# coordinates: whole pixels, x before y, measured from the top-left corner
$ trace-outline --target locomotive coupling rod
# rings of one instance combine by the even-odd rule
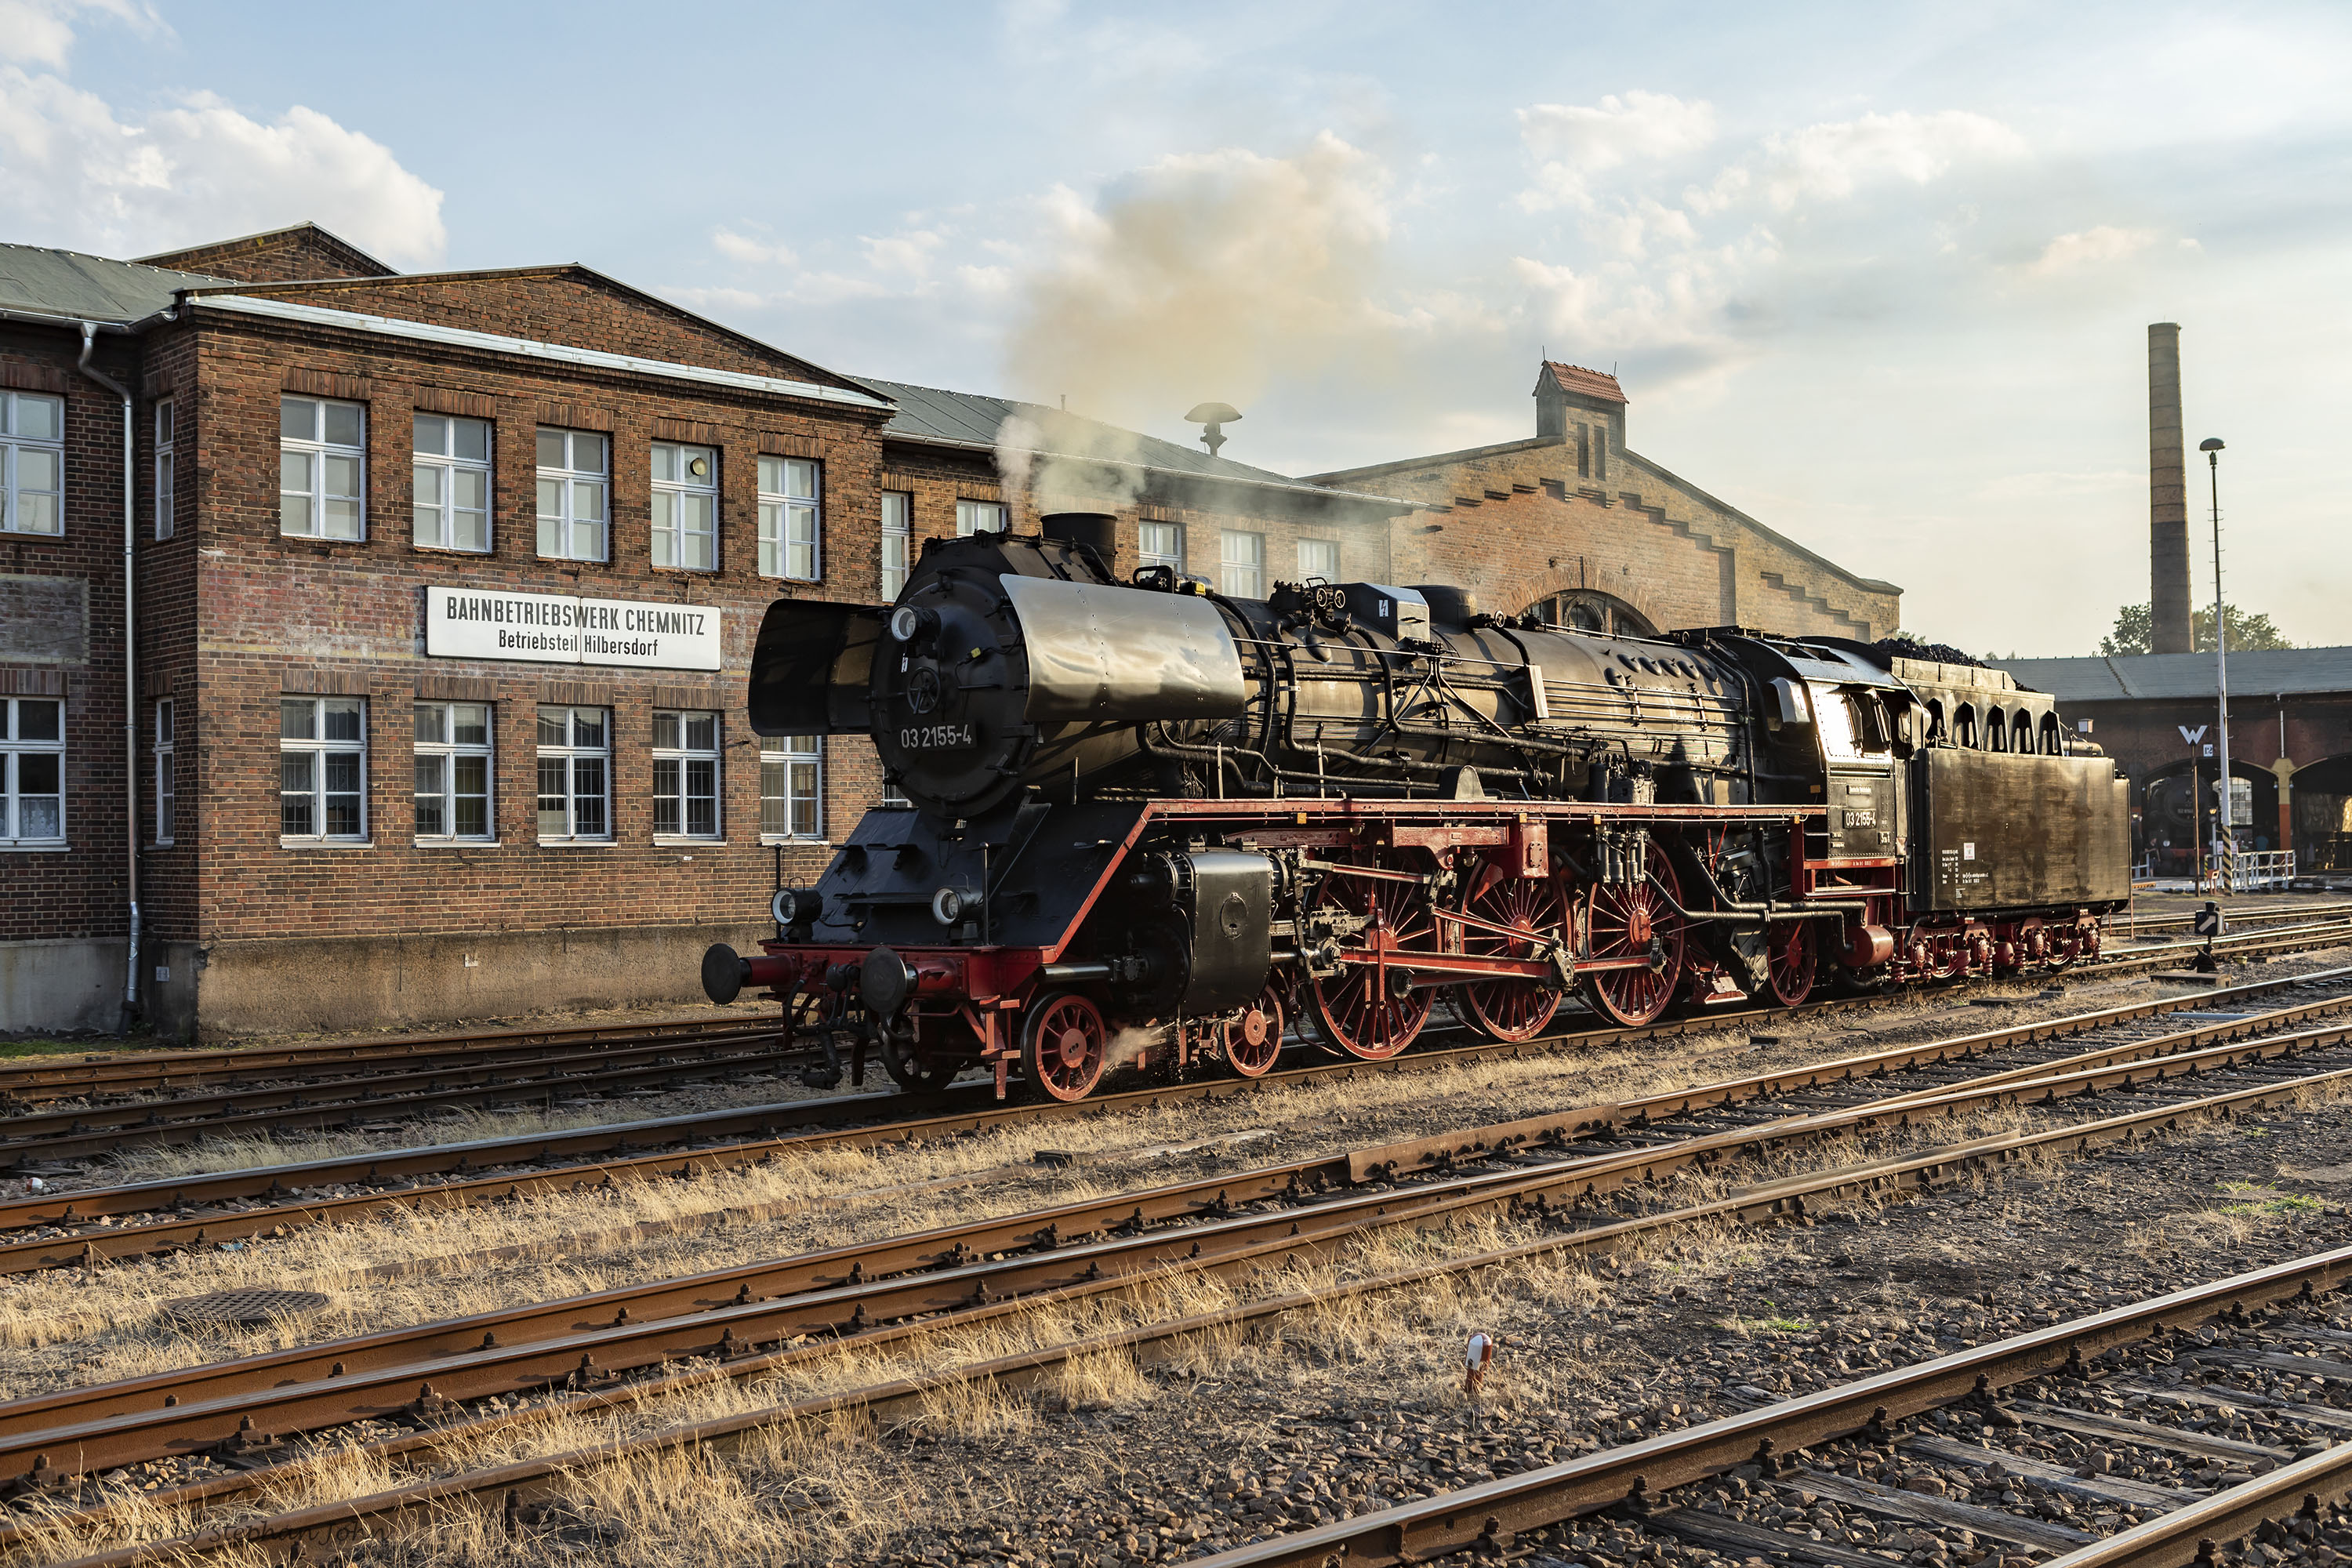
[[[1041,974],[1045,984],[1059,984],[1090,981],[1106,981],[1114,978],[1113,966],[1106,962],[1073,962],[1049,963],[1042,966]]]

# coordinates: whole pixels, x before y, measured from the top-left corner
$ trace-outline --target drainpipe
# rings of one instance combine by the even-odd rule
[[[139,1011],[140,996],[139,808],[139,701],[135,632],[135,525],[134,402],[131,393],[91,364],[97,324],[84,320],[80,324],[82,345],[78,370],[116,395],[122,403],[122,442],[124,646],[126,784],[126,863],[128,891],[129,934],[124,1000],[126,1031]]]

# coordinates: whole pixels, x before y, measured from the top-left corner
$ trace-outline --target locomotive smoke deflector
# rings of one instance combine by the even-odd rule
[[[772,605],[763,618],[751,667],[748,704],[752,730],[762,735],[868,732],[874,650],[882,637],[887,610],[878,606],[782,598]]]
[[[1221,613],[1206,598],[1006,574],[1000,580],[1020,626],[1030,676],[1023,716],[1027,721],[1131,724],[1154,721],[1219,720],[1241,714],[1248,699],[1239,653]]]

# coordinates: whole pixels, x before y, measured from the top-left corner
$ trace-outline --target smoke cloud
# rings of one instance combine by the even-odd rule
[[[1131,432],[1072,414],[1041,407],[1011,416],[999,427],[994,456],[1008,505],[1015,509],[1027,498],[1040,513],[1068,510],[1114,511],[1134,505],[1141,497],[1147,456],[1142,440]]]
[[[1216,400],[1247,410],[1271,385],[1360,366],[1395,323],[1374,307],[1390,232],[1389,175],[1379,161],[1326,132],[1295,157],[1270,157],[1240,149],[1166,157],[1118,184],[1097,205],[1062,187],[1047,201],[1048,261],[1029,274],[1005,352],[1013,383],[1044,403],[1066,395],[1070,409],[1121,425],[1165,426],[1198,402]]]

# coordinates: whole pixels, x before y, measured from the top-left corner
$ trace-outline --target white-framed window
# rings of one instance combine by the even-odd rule
[[[612,838],[610,802],[611,754],[610,710],[604,708],[542,706],[538,710],[538,837],[541,842],[608,841]]]
[[[495,837],[495,816],[492,807],[493,716],[491,704],[472,702],[417,702],[413,709],[415,835],[417,838],[488,841]]]
[[[174,703],[169,699],[155,703],[153,759],[154,772],[154,843],[162,847],[175,842],[175,722]]]
[[[881,494],[880,555],[880,597],[885,603],[893,602],[903,589],[911,566],[912,555],[911,526],[912,493],[885,490]]]
[[[153,462],[153,538],[160,542],[173,537],[175,530],[174,499],[175,493],[175,402],[169,398],[159,401],[153,407],[154,458]]]
[[[1139,564],[1143,567],[1164,566],[1170,568],[1180,578],[1184,574],[1182,526],[1172,522],[1145,521],[1139,524]]]
[[[364,538],[365,411],[361,404],[288,395],[281,397],[280,524],[284,535],[353,541]]]
[[[0,392],[0,531],[55,535],[62,531],[62,460],[64,399],[57,396],[18,392]]]
[[[1008,530],[1007,508],[1001,503],[960,500],[957,503],[957,533],[960,538],[981,532],[1003,533]]]
[[[912,803],[898,784],[886,780],[881,786],[878,804],[887,807],[910,807]]]
[[[653,716],[654,831],[656,836],[710,839],[719,838],[719,727],[716,712],[656,710]]]
[[[0,698],[0,845],[17,847],[60,844],[65,840],[62,782],[64,745],[61,700],[54,699]]]
[[[718,452],[710,447],[656,441],[652,448],[652,564],[706,572],[716,569],[719,466]]]
[[[609,481],[609,443],[602,434],[541,427],[536,433],[538,553],[545,558],[601,562],[606,560]]]
[[[416,546],[480,552],[490,551],[491,426],[488,421],[417,412],[414,416],[413,541]]]
[[[1221,592],[1230,597],[1255,599],[1264,598],[1265,539],[1261,532],[1228,529],[1220,531]]]
[[[1321,580],[1328,584],[1339,582],[1340,554],[1339,542],[1328,540],[1302,539],[1297,542],[1297,568],[1301,583]]]
[[[821,466],[814,461],[763,455],[758,460],[758,574],[814,582],[820,577]]]
[[[365,787],[366,758],[364,700],[352,697],[289,697],[281,699],[281,839],[313,841],[363,841],[366,837]]]
[[[763,839],[813,839],[822,837],[823,737],[808,736],[762,736],[761,750],[761,833]]]

